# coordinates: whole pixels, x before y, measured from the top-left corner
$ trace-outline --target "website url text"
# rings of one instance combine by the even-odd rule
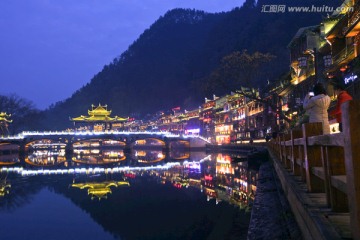
[[[354,7],[337,7],[337,8],[329,6],[324,5],[322,6],[318,6],[312,5],[311,7],[309,6],[297,6],[277,5],[262,5],[262,7],[261,12],[266,13],[283,13],[287,12],[298,13],[331,13],[335,11],[340,12],[350,12],[354,11]]]

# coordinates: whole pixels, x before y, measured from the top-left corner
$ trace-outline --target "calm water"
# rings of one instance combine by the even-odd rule
[[[252,201],[256,190],[257,170],[246,161],[242,161],[241,155],[220,153],[210,154],[203,152],[189,152],[177,151],[166,154],[161,151],[149,150],[132,150],[129,154],[120,149],[75,149],[73,156],[65,156],[61,149],[32,149],[23,159],[16,157],[16,153],[7,151],[2,154],[0,176],[0,239],[246,239]]]

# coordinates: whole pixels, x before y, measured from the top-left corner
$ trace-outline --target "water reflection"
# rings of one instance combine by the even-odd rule
[[[92,201],[94,199],[102,200],[100,199],[106,199],[108,195],[112,193],[111,187],[115,187],[116,188],[122,186],[130,186],[129,182],[125,181],[113,181],[115,180],[109,181],[103,181],[95,182],[97,181],[88,182],[88,181],[81,183],[76,183],[75,178],[73,182],[70,186],[74,188],[85,189],[87,190],[87,194],[91,197]]]
[[[152,172],[151,176],[155,176],[163,184],[169,184],[179,189],[184,188],[193,187],[198,189],[206,195],[208,201],[215,199],[217,203],[224,201],[244,207],[253,200],[256,191],[257,171],[249,168],[247,161],[234,162],[233,160],[238,158],[229,154],[220,153],[207,155],[205,152],[186,152],[182,154],[187,160],[173,164],[165,165],[172,161],[178,161],[178,159],[165,158],[167,154],[161,151],[147,150],[136,150],[126,156],[123,150],[90,148],[92,149],[75,149],[71,161],[78,164],[64,164],[58,169],[33,169],[16,168],[15,172],[21,173],[21,175],[74,174],[101,174],[105,175],[119,173],[123,179],[127,178],[134,179],[143,176],[145,172],[150,171]],[[66,161],[64,147],[52,143],[51,149],[42,147],[38,148],[34,148],[25,156],[25,163],[34,166],[52,166]],[[72,187],[77,187],[83,189],[88,189],[88,194],[101,199],[111,192],[110,186],[116,186],[122,181],[110,181],[106,180],[101,182],[90,181],[80,182],[74,182]],[[103,168],[99,167],[95,168],[77,168],[83,164],[100,165],[117,163],[128,158],[134,161],[127,161],[125,165],[119,168],[115,165]],[[161,164],[157,167],[153,165],[151,169],[138,167],[135,164],[133,170],[129,171],[134,162],[150,164]],[[7,192],[9,185],[2,184],[2,192]],[[2,168],[0,171],[6,173],[12,168]],[[179,156],[178,151],[174,155]],[[170,152],[168,156],[174,156]]]
[[[248,207],[248,205],[252,203],[256,190],[256,183],[258,176],[258,170],[249,168],[247,161],[239,162],[233,162],[231,155],[219,153],[212,155],[210,161],[198,162],[184,162],[183,165],[174,167],[168,170],[164,175],[162,182],[164,183],[167,181],[172,183],[177,188],[189,187],[190,186],[198,188],[206,195],[209,202],[213,198],[217,204],[222,201],[225,201],[240,206],[241,208]]]
[[[159,150],[158,151],[142,150],[134,150],[134,159],[135,159],[140,163],[156,163],[161,161],[165,159],[166,155],[163,151]]]
[[[105,149],[95,148],[91,148],[89,149],[74,149],[74,153],[72,158],[72,162],[73,161],[77,163],[88,164],[106,164],[117,163],[126,159],[126,155],[125,157],[124,152],[122,149]]]
[[[169,155],[171,159],[179,160],[183,160],[188,159],[190,158],[190,154],[189,151],[179,150],[177,149],[179,148],[176,148],[172,151],[170,151]]]
[[[222,238],[236,233],[236,239],[245,239],[239,229],[246,231],[249,218],[249,210],[254,199],[258,175],[257,168],[250,165],[248,161],[243,161],[244,157],[236,154],[196,152],[183,151],[165,152],[161,150],[134,149],[128,152],[118,148],[90,148],[86,147],[75,149],[72,154],[65,153],[62,145],[46,142],[52,146],[33,148],[27,153],[25,163],[16,167],[6,166],[0,167],[0,212],[8,207],[15,211],[22,206],[33,204],[31,199],[45,188],[63,196],[85,212],[108,232],[120,239],[187,239],[192,238],[205,239],[214,231],[224,231],[216,234]],[[223,218],[230,218],[230,225],[225,228],[217,228]],[[42,160],[45,164],[39,164],[41,156],[54,157],[54,161]],[[65,157],[66,164],[57,165],[59,157]],[[34,229],[36,229],[36,213],[29,212],[34,219]],[[244,222],[241,229],[235,222]],[[22,225],[21,218],[17,224]],[[66,207],[60,211],[67,211]],[[82,236],[76,236],[77,240]]]
[[[0,177],[0,197],[3,197],[10,192],[11,185],[7,180],[7,174],[1,174]]]
[[[134,146],[135,148],[140,147],[152,147],[156,146],[161,147],[165,146],[165,142],[161,140],[154,138],[146,138],[148,139],[144,139],[136,140]]]

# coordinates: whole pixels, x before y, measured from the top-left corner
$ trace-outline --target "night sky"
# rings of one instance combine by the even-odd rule
[[[215,12],[228,11],[243,4],[243,0],[30,0],[0,0],[0,52],[2,61],[0,65],[0,95],[6,95],[13,93],[32,101],[38,109],[44,109],[52,103],[66,99],[75,91],[84,85],[107,64],[120,55],[138,36],[161,16],[173,8],[187,8],[203,10],[209,12]]]

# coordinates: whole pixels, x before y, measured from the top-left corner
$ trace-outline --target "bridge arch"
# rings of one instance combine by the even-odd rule
[[[14,144],[10,142],[1,142],[0,145],[0,166],[12,165],[17,163],[20,162],[19,155],[19,151],[20,147],[18,144]]]
[[[66,143],[62,142],[61,140],[66,141],[62,139],[55,140],[46,138],[42,139],[36,139],[29,142],[25,145],[26,156],[25,157],[25,163],[34,166],[53,166],[58,165],[66,161],[65,152],[66,147]]]
[[[66,144],[62,141],[59,139],[60,140],[55,140],[47,138],[42,138],[44,139],[34,139],[25,144],[25,150],[34,149],[44,149],[49,148],[64,147],[65,149]]]
[[[124,141],[115,139],[107,138],[93,138],[89,139],[81,139],[73,142],[73,144],[72,144],[74,148],[88,147],[92,148],[101,147],[123,147],[127,144]]]
[[[159,139],[154,137],[148,137],[150,138],[145,138],[139,139],[134,141],[133,145],[136,146],[147,146],[145,147],[152,146],[158,146],[165,147],[166,145],[165,141]]]
[[[186,151],[178,151],[170,150],[169,155],[170,158],[176,160],[185,160],[190,158],[190,152]]]

